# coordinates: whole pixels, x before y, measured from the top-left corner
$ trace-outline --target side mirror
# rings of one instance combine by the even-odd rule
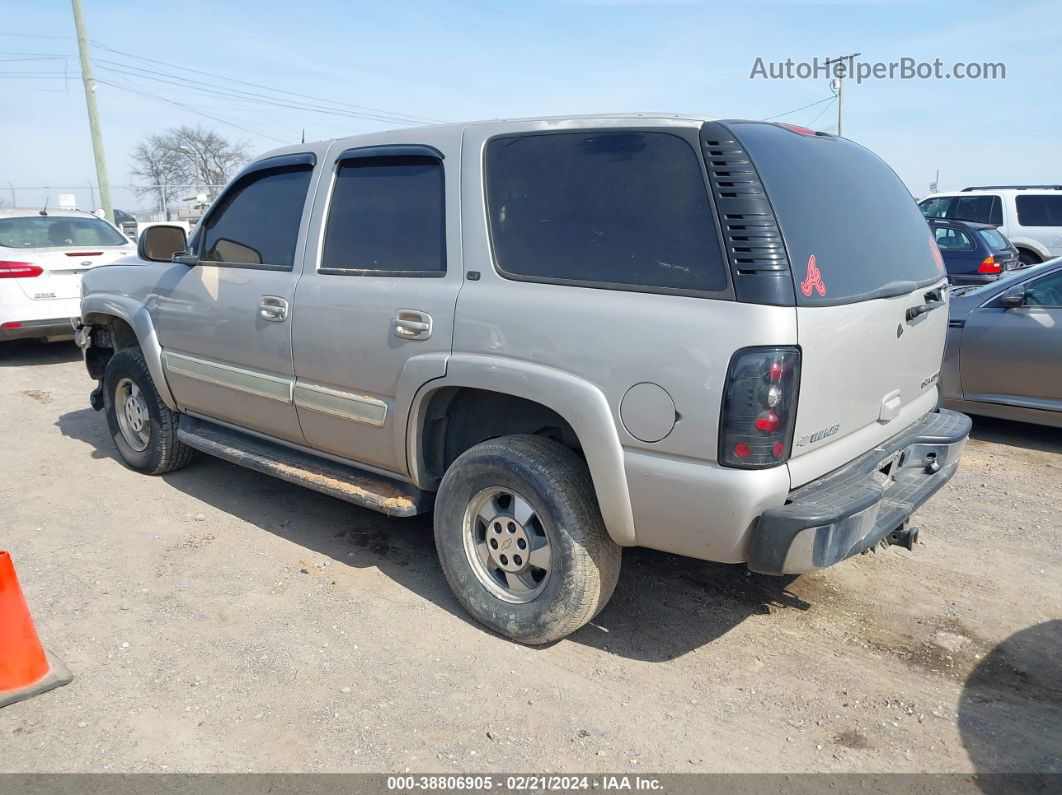
[[[1009,290],[1004,293],[1001,298],[1002,306],[1008,309],[1017,308],[1024,306],[1026,298],[1026,290],[1022,287],[1017,287]]]
[[[187,234],[182,226],[158,224],[145,228],[140,235],[138,242],[138,256],[142,259],[158,262],[171,262],[175,255],[184,253],[187,249]]]

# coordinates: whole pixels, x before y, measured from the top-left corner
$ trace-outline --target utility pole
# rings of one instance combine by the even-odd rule
[[[844,99],[844,78],[852,73],[852,60],[862,53],[855,53],[831,59],[827,59],[826,64],[836,63],[841,65],[836,73],[837,75],[831,83],[831,87],[838,99],[838,112],[837,133],[838,137],[843,137]]]
[[[106,169],[105,156],[100,129],[96,100],[96,86],[91,66],[88,41],[85,29],[80,0],[71,0],[73,9],[87,109],[101,203],[108,221],[114,222],[114,217]]]

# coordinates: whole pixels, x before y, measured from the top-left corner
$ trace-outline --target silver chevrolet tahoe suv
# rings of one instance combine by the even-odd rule
[[[153,475],[179,469],[198,450],[397,517],[434,510],[435,540],[445,576],[464,608],[487,627],[523,643],[544,644],[575,631],[604,607],[618,579],[622,547],[641,546],[781,575],[813,571],[880,545],[913,543],[910,514],[953,475],[971,424],[964,415],[940,409],[937,384],[948,321],[946,272],[926,223],[907,189],[881,159],[849,140],[786,125],[695,116],[641,115],[481,122],[377,133],[275,150],[248,166],[221,193],[187,241],[180,227],[152,226],[140,238],[138,255],[85,274],[78,340],[120,456],[133,469]]]

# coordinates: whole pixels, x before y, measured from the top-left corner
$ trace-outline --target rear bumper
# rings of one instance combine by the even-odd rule
[[[58,319],[45,319],[18,321],[18,325],[14,327],[0,327],[0,341],[49,337],[67,337],[72,338],[74,334],[74,328],[70,318],[60,318]]]
[[[797,574],[824,568],[878,545],[886,536],[904,526],[913,512],[953,476],[972,425],[968,416],[945,409],[929,413],[878,447],[834,472],[790,492],[786,506],[765,510],[753,531],[748,563],[750,570],[767,574]]]

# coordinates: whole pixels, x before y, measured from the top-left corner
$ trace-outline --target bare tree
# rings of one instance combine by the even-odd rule
[[[158,210],[166,213],[166,220],[170,220],[169,208],[181,189],[178,187],[185,179],[180,159],[169,141],[169,134],[157,135],[149,136],[135,147],[131,154],[134,164],[131,175],[135,180],[144,182],[143,186],[134,188],[134,192],[139,196],[151,195],[156,198]]]
[[[153,195],[157,200],[160,210],[168,210],[173,200],[185,191],[201,189],[213,200],[221,185],[225,184],[249,158],[247,143],[229,141],[212,130],[196,127],[180,126],[160,134],[150,135],[133,150],[132,155],[135,165],[130,174],[144,185],[134,190],[140,195]]]

